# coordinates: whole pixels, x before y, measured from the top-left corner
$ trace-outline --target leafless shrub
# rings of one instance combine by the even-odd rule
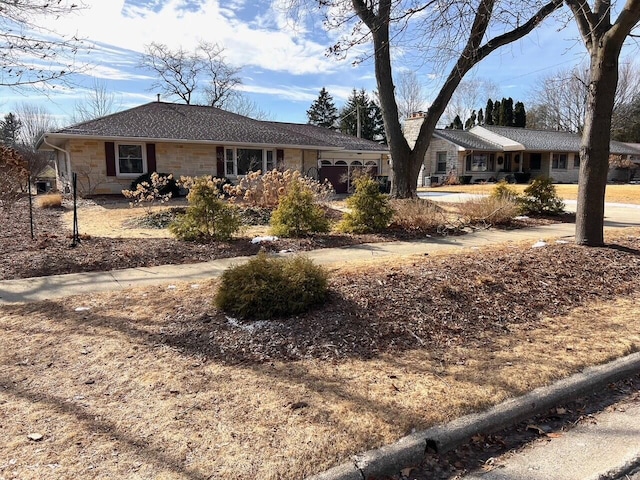
[[[130,206],[142,206],[147,214],[151,214],[152,207],[158,203],[162,204],[168,201],[172,197],[172,192],[162,193],[163,188],[166,187],[173,178],[173,175],[163,176],[154,171],[151,175],[150,183],[145,181],[138,183],[135,190],[122,190],[122,194],[127,198],[131,200]]]
[[[7,212],[11,210],[17,201],[24,197],[28,188],[29,175],[27,162],[18,151],[12,148],[0,145],[0,203],[3,210]]]
[[[283,172],[274,169],[262,175],[261,171],[251,172],[241,179],[238,185],[224,185],[224,192],[230,196],[230,201],[243,203],[264,208],[276,208],[280,201],[294,181],[300,181],[303,188],[308,188],[313,194],[315,201],[322,203],[329,202],[335,191],[329,182],[321,183],[309,177],[304,176],[298,171],[287,170]]]

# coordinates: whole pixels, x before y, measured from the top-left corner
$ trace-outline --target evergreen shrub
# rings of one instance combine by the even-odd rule
[[[273,235],[284,237],[300,237],[313,233],[329,231],[329,222],[323,209],[315,203],[313,191],[298,180],[293,180],[289,186],[288,190],[280,200],[279,205],[273,213],[271,219],[271,227]]]
[[[346,213],[338,228],[341,231],[349,233],[363,233],[379,231],[387,228],[393,216],[393,210],[390,205],[388,197],[380,192],[378,182],[366,174],[354,179],[355,193],[346,200],[347,206],[351,208],[351,212]]]
[[[325,269],[315,264],[307,258],[299,256],[288,258],[274,258],[261,253],[245,264],[234,266],[224,272],[214,302],[217,307],[227,313],[241,318],[260,319],[268,319],[299,314],[308,311],[314,306],[322,304],[326,298],[328,286],[328,275]]]

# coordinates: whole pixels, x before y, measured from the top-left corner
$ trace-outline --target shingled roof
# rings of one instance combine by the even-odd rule
[[[434,136],[447,140],[468,150],[493,151],[497,151],[501,150],[501,146],[483,139],[480,137],[468,131],[451,129],[438,129],[434,132]]]
[[[319,149],[334,150],[388,151],[387,147],[371,141],[356,138],[336,132],[306,125],[288,124],[256,120],[213,107],[156,102],[146,104],[96,119],[73,125],[45,135],[48,139],[82,137],[114,139],[130,139],[182,142],[195,142],[293,147],[305,147]]]
[[[545,130],[541,130],[521,128],[483,125],[482,128],[523,145],[527,151],[550,152],[579,152],[581,145],[581,136],[576,133]],[[620,142],[611,141],[610,146],[610,150],[612,154],[632,154],[636,153],[634,148]],[[474,128],[470,131],[473,135]]]

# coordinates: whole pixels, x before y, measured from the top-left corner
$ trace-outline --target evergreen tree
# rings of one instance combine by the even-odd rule
[[[386,139],[381,111],[373,99],[370,99],[364,88],[359,91],[354,89],[346,104],[342,108],[340,112],[340,129],[343,133],[357,137],[357,124],[358,114],[360,115],[361,129],[361,138],[382,142],[386,141]]]
[[[493,118],[494,105],[491,99],[488,99],[485,112],[485,124],[488,125],[494,125]]]
[[[462,130],[465,128],[464,127],[459,115],[456,115],[456,116],[453,121],[447,128],[448,129]]]
[[[338,112],[331,96],[323,86],[318,97],[307,111],[308,123],[322,127],[335,129],[338,118]]]
[[[501,105],[502,110],[501,121],[501,126],[509,126],[509,127],[513,126],[514,121],[513,100],[510,96],[509,98],[503,98]]]
[[[0,142],[6,145],[10,146],[14,146],[17,144],[19,135],[22,125],[21,121],[12,113],[8,113],[0,123]]]
[[[493,105],[492,120],[492,125],[501,125],[501,112],[502,106],[500,100],[496,100]]]
[[[484,115],[483,110],[481,107],[478,112],[477,119],[477,124],[480,125],[484,125],[485,120],[484,119]]]
[[[521,102],[516,102],[514,108],[513,125],[514,127],[525,128],[526,126],[526,112],[524,104]]]
[[[473,110],[470,117],[466,120],[464,125],[464,129],[467,130],[475,126],[477,117],[476,112],[477,111]]]

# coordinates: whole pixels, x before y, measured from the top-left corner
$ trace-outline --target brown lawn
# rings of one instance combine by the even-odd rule
[[[0,457],[0,478],[255,479],[301,478],[345,461],[349,455],[393,441],[406,434],[488,406],[593,365],[640,349],[640,230],[633,229],[609,238],[613,246],[594,250],[563,243],[540,249],[503,248],[411,261],[407,264],[332,272],[331,302],[321,310],[299,317],[259,323],[230,319],[210,305],[216,283],[182,284],[78,297],[27,305],[4,306],[0,310],[0,434],[3,444]],[[39,442],[27,438],[32,432],[44,436]]]
[[[606,201],[613,203],[640,204],[640,184],[613,184],[607,185],[606,192]],[[423,191],[468,193],[479,194],[490,194],[496,184],[476,184],[474,185],[464,185],[446,186],[421,189]],[[566,200],[577,200],[578,184],[555,184],[556,191],[560,197]],[[527,185],[511,185],[520,192],[524,191]]]

